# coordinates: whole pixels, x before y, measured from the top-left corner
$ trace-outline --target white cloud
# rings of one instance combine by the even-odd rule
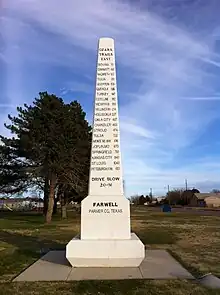
[[[154,134],[145,128],[134,123],[129,122],[130,118],[126,118],[123,120],[124,119],[120,119],[121,121],[120,127],[122,131],[122,132],[134,134],[134,135],[146,138],[154,138],[155,136],[155,134]]]
[[[211,172],[199,172],[204,166],[193,165],[181,168],[169,168],[175,160],[175,156],[178,151],[191,145],[195,139],[199,137],[210,122],[219,117],[219,113],[215,106],[210,105],[208,110],[205,105],[196,102],[202,100],[213,100],[213,82],[216,78],[214,71],[206,71],[207,67],[215,69],[219,68],[219,55],[214,52],[214,39],[217,35],[203,35],[179,26],[175,23],[148,10],[139,10],[129,4],[121,3],[114,1],[94,0],[92,5],[90,0],[70,1],[50,0],[46,1],[10,0],[5,4],[15,12],[23,27],[19,33],[23,39],[26,32],[29,44],[29,59],[36,58],[40,61],[62,65],[69,68],[82,68],[85,72],[85,76],[92,78],[88,73],[95,65],[97,42],[98,38],[105,36],[113,37],[116,42],[117,63],[120,65],[118,75],[120,79],[126,80],[132,77],[139,79],[140,87],[133,85],[134,89],[130,94],[120,92],[120,83],[118,87],[122,105],[120,109],[122,143],[125,175],[129,193],[143,191],[153,187],[159,192],[168,183],[178,185],[188,174],[194,182],[217,178],[215,169]],[[54,42],[40,43],[38,39],[32,40],[37,36],[30,22],[40,25],[44,29],[59,35],[61,42],[54,46]],[[62,90],[64,95],[69,91],[79,91],[83,90],[93,96],[93,85],[88,86],[83,83],[72,83],[71,78]],[[12,67],[8,79],[14,88],[20,88],[22,84],[17,78],[17,74],[21,65],[17,64],[17,68]],[[18,63],[21,57],[25,60],[27,53],[23,47],[24,52],[20,51],[20,55],[14,60]],[[14,44],[15,36],[12,34],[7,43]],[[72,53],[74,45],[78,48],[77,54]],[[40,83],[43,78],[39,75],[36,83]],[[28,19],[28,26],[24,27],[25,19]],[[14,51],[9,54],[16,57]],[[129,98],[127,102],[125,97]]]
[[[72,82],[68,82],[65,87],[61,89],[61,95],[65,95],[69,93],[73,93],[80,92],[88,94],[90,94],[94,91],[94,87],[89,83],[76,82],[74,81]]]
[[[198,97],[194,96],[196,97],[192,97],[188,96],[190,97],[183,97],[183,99],[188,100],[203,101],[216,101],[220,100],[220,96],[202,96]]]

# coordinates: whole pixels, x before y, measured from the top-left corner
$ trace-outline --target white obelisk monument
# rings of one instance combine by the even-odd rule
[[[89,185],[89,195],[81,202],[81,233],[80,237],[73,238],[68,244],[66,248],[66,257],[73,267],[132,267],[139,266],[145,256],[145,247],[138,237],[133,233],[131,233],[130,220],[130,203],[125,197],[123,191],[122,166],[121,164],[120,141],[118,107],[116,77],[114,40],[110,38],[102,38],[99,40],[98,53],[95,100],[92,143],[90,172]]]

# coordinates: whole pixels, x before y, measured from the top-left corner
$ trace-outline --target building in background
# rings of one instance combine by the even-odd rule
[[[220,193],[194,193],[194,194],[191,200],[189,205],[195,207],[204,207],[215,208],[219,207],[220,209]]]

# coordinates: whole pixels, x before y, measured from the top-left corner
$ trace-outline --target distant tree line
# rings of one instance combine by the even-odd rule
[[[46,92],[41,92],[31,105],[24,104],[24,107],[17,107],[17,116],[8,115],[11,124],[5,124],[5,128],[10,131],[11,137],[0,136],[0,194],[9,196],[26,192],[30,189],[34,189],[43,192],[44,198],[44,209],[45,219],[48,224],[51,221],[53,213],[56,212],[56,206],[58,199],[61,203],[62,211],[62,216],[66,218],[66,207],[70,200],[80,201],[87,195],[90,157],[91,141],[92,135],[91,128],[85,118],[85,113],[82,109],[81,105],[76,101],[66,103],[55,95],[51,95]]]
[[[185,190],[183,189],[179,189],[171,190],[171,191],[167,193],[165,201],[170,204],[172,205],[176,205],[189,206],[192,199],[195,193],[200,193],[200,191],[198,189],[194,188],[192,189]],[[210,193],[220,193],[220,190],[218,189],[212,189]]]
[[[142,195],[134,195],[129,198],[129,199],[132,204],[137,205],[143,205],[147,203],[148,204],[152,204],[154,200],[155,201],[157,202],[154,204],[159,204],[159,202],[154,197],[150,195],[151,196],[147,195],[146,196]]]
[[[186,189],[188,190],[180,189],[175,189],[168,192],[166,196],[165,202],[169,203],[171,205],[180,205],[185,206],[189,205],[191,200],[195,193],[200,193],[200,191],[199,190],[194,188],[195,189]]]
[[[135,195],[130,197],[129,199],[132,204],[137,205],[142,205],[146,204],[151,205],[153,200],[155,200],[154,205],[158,205],[166,203],[172,205],[177,205],[186,206],[190,205],[190,203],[195,193],[199,193],[201,192],[197,189],[193,188],[194,189],[186,189],[188,190],[181,189],[177,189],[171,190],[167,193],[165,197],[164,197],[159,201],[151,196],[145,195],[147,196],[141,195]],[[220,193],[220,189],[214,189],[210,191],[212,192],[210,193]]]

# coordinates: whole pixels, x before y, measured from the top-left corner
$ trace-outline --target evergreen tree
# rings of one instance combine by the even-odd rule
[[[17,108],[18,115],[14,117],[8,116],[12,124],[4,126],[15,136],[11,139],[1,136],[0,138],[3,144],[0,148],[1,160],[1,171],[6,171],[0,175],[4,181],[4,190],[12,188],[19,190],[24,190],[34,185],[44,186],[44,193],[46,221],[50,222],[52,217],[56,188],[60,185],[65,188],[69,187],[73,188],[80,194],[84,194],[87,190],[89,168],[91,137],[91,128],[85,118],[85,114],[77,101],[74,101],[69,104],[65,104],[62,99],[54,95],[50,95],[46,92],[41,92],[31,106],[25,104],[23,108]],[[9,158],[10,168],[5,164]],[[1,192],[3,188],[1,184]]]

